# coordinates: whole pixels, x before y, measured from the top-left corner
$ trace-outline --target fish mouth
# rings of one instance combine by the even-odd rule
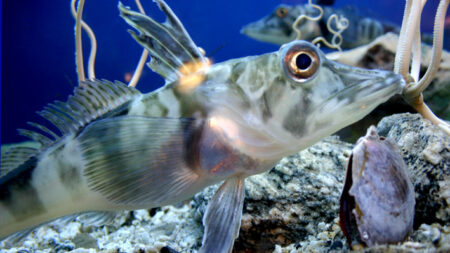
[[[349,86],[337,94],[337,99],[342,100],[347,99],[349,104],[354,103],[369,106],[372,104],[379,104],[384,102],[393,96],[400,93],[405,85],[405,83],[402,76],[391,72],[388,72],[375,70],[373,71],[363,71],[367,72],[367,76],[363,76],[362,78],[357,78],[351,81],[346,82]]]
[[[372,111],[379,105],[385,102],[394,95],[401,93],[406,84],[402,76],[389,71],[379,70],[373,70],[358,68],[337,63],[331,62],[327,63],[334,73],[338,75],[345,87],[328,98],[313,109],[315,115],[323,115],[319,117],[315,117],[316,122],[340,125],[342,127],[353,123],[361,119]]]
[[[386,101],[391,97],[401,92],[406,85],[402,76],[389,71],[374,69],[366,69],[349,66],[343,64],[332,62],[328,62],[329,68],[333,70],[340,78],[346,87],[337,93],[335,97],[339,100],[348,100],[348,104],[355,103],[362,104],[366,103],[368,105],[375,103],[379,104]]]
[[[253,22],[248,24],[241,28],[240,33],[245,35],[253,39],[269,43],[277,44],[279,45],[287,43],[287,42],[291,41],[291,39],[287,37],[281,31],[277,29],[273,29],[269,28],[264,25],[264,20],[258,20],[260,21]]]

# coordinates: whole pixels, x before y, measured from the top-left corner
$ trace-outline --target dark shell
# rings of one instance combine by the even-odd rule
[[[375,127],[371,126],[368,130],[366,136],[359,139],[350,158],[347,171],[346,179],[340,201],[340,225],[350,245],[353,239],[359,240],[370,246],[377,244],[396,243],[405,239],[412,230],[413,224],[415,201],[413,187],[407,172],[406,166],[395,143],[378,135]]]

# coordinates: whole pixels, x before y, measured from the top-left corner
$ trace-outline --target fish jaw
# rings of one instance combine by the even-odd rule
[[[263,18],[263,19],[250,23],[243,27],[240,32],[245,35],[256,40],[270,43],[280,45],[287,43],[295,38],[295,32],[294,34],[290,28],[288,34],[284,33],[282,30],[277,27],[266,27],[267,18]]]
[[[307,139],[320,139],[320,136],[324,136],[332,134],[340,129],[353,123],[363,118],[379,105],[385,102],[393,96],[400,93],[405,86],[405,82],[402,76],[389,71],[363,69],[334,62],[324,58],[322,65],[324,71],[320,73],[317,79],[317,84],[310,92],[311,103],[306,120],[308,128],[304,130],[303,136]]]
[[[215,92],[205,92],[203,101],[208,101],[208,115],[218,120],[231,145],[242,153],[255,158],[274,161],[303,149],[330,135],[344,127],[357,121],[369,113],[377,106],[401,91],[405,84],[401,76],[388,71],[376,70],[367,70],[341,64],[328,60],[324,54],[315,46],[305,41],[294,41],[281,47],[279,51],[263,55],[234,60],[213,66],[206,79],[217,81],[219,76],[231,76],[226,80],[219,80],[223,85],[210,88],[208,83],[199,89],[209,89]],[[316,72],[305,80],[292,79],[286,69],[286,54],[296,48],[310,52],[316,56],[319,64]]]

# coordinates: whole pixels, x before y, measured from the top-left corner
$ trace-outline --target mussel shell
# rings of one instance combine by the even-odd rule
[[[415,201],[413,187],[407,172],[406,166],[395,143],[378,135],[374,126],[368,129],[367,135],[359,140],[354,148],[348,164],[346,179],[340,201],[340,225],[350,245],[356,233],[360,240],[369,246],[377,244],[396,243],[404,240],[412,229],[413,225]]]

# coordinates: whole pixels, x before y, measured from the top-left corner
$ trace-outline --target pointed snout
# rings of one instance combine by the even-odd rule
[[[248,36],[252,38],[253,38],[259,34],[261,33],[261,28],[262,30],[263,25],[261,21],[254,21],[256,22],[252,22],[246,25],[241,28],[240,33]]]
[[[392,96],[401,93],[406,84],[402,76],[389,71],[374,69],[366,69],[349,66],[331,61],[327,61],[327,63],[334,73],[339,76],[342,81],[346,86],[346,95],[363,100],[372,97],[387,97],[386,100]]]
[[[259,20],[250,23],[241,28],[241,33],[253,39],[261,41],[280,45],[288,42],[292,40],[291,38],[286,36],[277,24],[274,23],[273,19],[271,22],[270,17],[266,17]]]

